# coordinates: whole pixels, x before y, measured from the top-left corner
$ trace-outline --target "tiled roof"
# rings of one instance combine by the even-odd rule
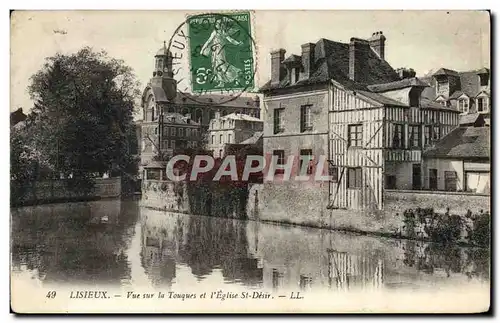
[[[356,92],[360,93],[362,95],[379,103],[383,105],[400,106],[407,106],[407,105],[403,103],[377,93],[372,92],[363,90],[357,90]]]
[[[270,81],[261,87],[261,91],[266,91],[275,88],[296,87],[309,84],[323,83],[333,79],[344,84],[350,84],[354,83],[349,79],[349,44],[324,39],[320,39],[315,45],[314,54],[314,60],[309,78],[301,80],[293,85],[289,85],[288,78],[284,77],[277,86],[271,86]],[[399,80],[399,76],[389,64],[378,56],[372,49],[367,51],[361,52],[364,56],[356,58],[362,61],[365,67],[362,75],[358,75],[360,84],[363,85],[385,83]]]
[[[189,93],[179,92],[173,102],[168,100],[166,95],[162,87],[148,85],[144,91],[144,96],[148,89],[152,90],[156,102],[169,102],[180,105],[186,104],[193,105],[200,105],[204,106],[209,105],[245,108],[259,108],[259,100],[258,96],[249,97],[247,96],[240,96],[235,98],[230,95],[207,94],[199,95],[194,95]]]
[[[243,120],[246,121],[263,122],[262,120],[245,114],[237,113],[232,113],[225,116],[221,117],[221,119]]]
[[[263,136],[263,132],[257,132],[253,134],[252,137],[249,138],[241,142],[240,144],[257,144],[262,137]]]
[[[475,97],[479,92],[480,85],[479,82],[479,77],[477,71],[469,71],[467,72],[461,72],[460,75],[460,79],[461,91],[466,94],[470,97]]]
[[[457,99],[464,94],[465,94],[464,92],[460,91],[456,91],[451,95],[450,95],[449,99]]]
[[[177,124],[181,124],[200,125],[192,119],[186,117],[179,113],[169,112],[171,113],[168,113],[164,114],[164,123]]]
[[[291,55],[283,61],[283,63],[300,62],[302,62],[302,60],[301,56],[300,56],[293,54]]]
[[[483,115],[478,113],[469,113],[471,114],[462,115],[460,116],[459,123],[461,125],[468,125],[466,126],[478,125],[482,126],[486,123],[485,122]]]
[[[483,68],[476,70],[458,72],[447,69],[442,68],[432,75],[449,75],[458,76],[460,81],[460,89],[456,91],[450,95],[449,99],[456,99],[463,94],[465,94],[470,97],[476,97],[480,92],[480,80],[478,75],[484,73],[489,73],[489,68]],[[435,80],[431,77],[427,77],[419,78],[423,81],[431,86],[428,88],[424,89],[422,95],[432,100],[436,100],[436,87]]]
[[[459,113],[456,109],[450,106],[444,106],[439,103],[428,99],[424,97],[420,99],[420,106],[423,108],[441,110],[446,110],[453,111]]]
[[[464,159],[475,158],[490,158],[490,127],[465,127],[461,126],[456,128],[443,138],[434,146],[424,151],[424,156],[427,157],[450,158]]]
[[[374,92],[384,92],[386,91],[400,89],[408,87],[430,87],[427,83],[422,81],[418,78],[414,77],[415,78],[408,78],[392,82],[379,84],[369,85],[367,86],[369,90],[373,91]]]
[[[447,75],[458,76],[458,72],[454,71],[454,70],[443,68],[441,68],[432,75],[436,76],[443,75]]]

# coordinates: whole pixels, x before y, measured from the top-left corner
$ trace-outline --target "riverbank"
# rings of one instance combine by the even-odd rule
[[[28,186],[19,186],[16,182],[11,182],[11,207],[15,207],[35,205],[55,203],[94,201],[109,198],[116,198],[121,196],[122,187],[121,186],[121,177],[105,178],[99,178],[93,179],[93,186],[87,192],[81,191],[79,187],[72,187],[69,183],[70,180],[64,179],[37,181]]]
[[[473,203],[453,202],[464,198],[467,193],[457,194],[432,194],[428,192],[420,192],[416,194],[406,191],[399,192],[393,191],[387,192],[388,196],[387,207],[383,210],[360,210],[328,209],[326,203],[328,199],[312,187],[304,193],[304,198],[301,202],[287,199],[287,187],[278,198],[270,200],[266,192],[266,184],[257,184],[246,187],[233,188],[228,186],[213,186],[217,184],[161,181],[150,181],[144,182],[141,206],[162,211],[227,218],[245,219],[264,222],[356,233],[357,234],[432,242],[449,243],[472,246],[489,246],[490,231],[489,196],[473,196]],[[464,207],[470,207],[473,211]]]

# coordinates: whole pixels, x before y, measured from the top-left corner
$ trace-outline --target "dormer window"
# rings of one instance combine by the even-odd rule
[[[445,107],[447,106],[447,102],[446,99],[441,96],[437,98],[436,101],[436,102]]]
[[[488,106],[488,97],[478,97],[477,100],[477,112],[480,113],[485,113],[489,111]]]
[[[469,112],[469,99],[467,98],[462,98],[458,100],[458,110],[462,113],[464,114]]]

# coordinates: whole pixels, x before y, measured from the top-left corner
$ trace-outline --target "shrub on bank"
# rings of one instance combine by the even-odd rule
[[[469,210],[465,216],[454,214],[450,214],[449,209],[443,214],[434,212],[434,208],[419,208],[415,209],[408,209],[403,212],[403,226],[399,235],[412,239],[418,239],[434,241],[446,244],[463,242],[484,247],[488,246],[490,241],[490,223],[491,217],[489,212],[481,212],[474,214]]]

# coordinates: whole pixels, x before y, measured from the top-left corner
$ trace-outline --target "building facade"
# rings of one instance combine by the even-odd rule
[[[283,203],[290,201],[299,201],[294,209],[314,209],[321,215],[328,209],[382,210],[385,188],[406,189],[422,189],[424,182],[422,152],[458,125],[460,112],[452,106],[445,106],[423,96],[424,90],[430,85],[416,77],[413,70],[404,69],[394,70],[385,59],[385,37],[382,32],[376,32],[368,40],[352,38],[348,44],[322,39],[314,44],[310,43],[302,45],[302,56],[292,55],[287,58],[283,49],[271,53],[271,80],[261,88],[264,95],[264,106],[267,110],[264,126],[264,154],[278,155],[278,160],[283,163],[291,154],[306,160],[319,161],[319,156],[327,156],[331,181],[327,183],[303,183],[291,181],[277,185],[265,182],[263,196],[270,200],[281,197]]]
[[[437,71],[431,76],[424,79],[431,85],[422,95],[440,104],[460,111],[461,115],[473,114],[477,113],[483,115],[487,126],[490,124],[491,106],[491,77],[489,68],[484,67],[477,70],[458,72],[450,69],[442,68]]]
[[[206,149],[212,152],[213,156],[216,158],[222,158],[225,153],[225,147],[229,144],[239,144],[255,135],[258,132],[262,132],[263,126],[263,121],[257,118],[243,114],[232,113],[228,115],[217,117],[211,120],[209,126],[207,133],[208,142],[206,145]]]
[[[173,156],[178,151],[182,151],[188,148],[196,148],[201,146],[203,141],[203,135],[201,125],[191,119],[189,115],[185,116],[177,113],[167,113],[159,118],[163,120],[145,121],[140,122],[141,130],[141,160],[140,165],[147,166],[157,155],[161,159],[166,160]]]
[[[196,95],[176,91],[172,71],[172,54],[168,52],[165,43],[155,56],[155,66],[152,77],[143,92],[141,103],[143,118],[141,122],[141,140],[140,144],[142,148],[140,169],[146,167],[152,160],[154,156],[160,156],[160,159],[167,159],[180,149],[200,147],[211,119],[214,119],[217,114],[223,116],[233,113],[245,114],[256,118],[260,118],[260,100],[259,96],[251,97],[237,97],[228,101],[228,96],[212,94]]]
[[[463,118],[461,124],[435,145],[424,151],[424,180],[425,189],[435,191],[455,191],[489,195],[491,187],[490,176],[490,127],[485,127],[482,115],[475,114],[468,118]]]

